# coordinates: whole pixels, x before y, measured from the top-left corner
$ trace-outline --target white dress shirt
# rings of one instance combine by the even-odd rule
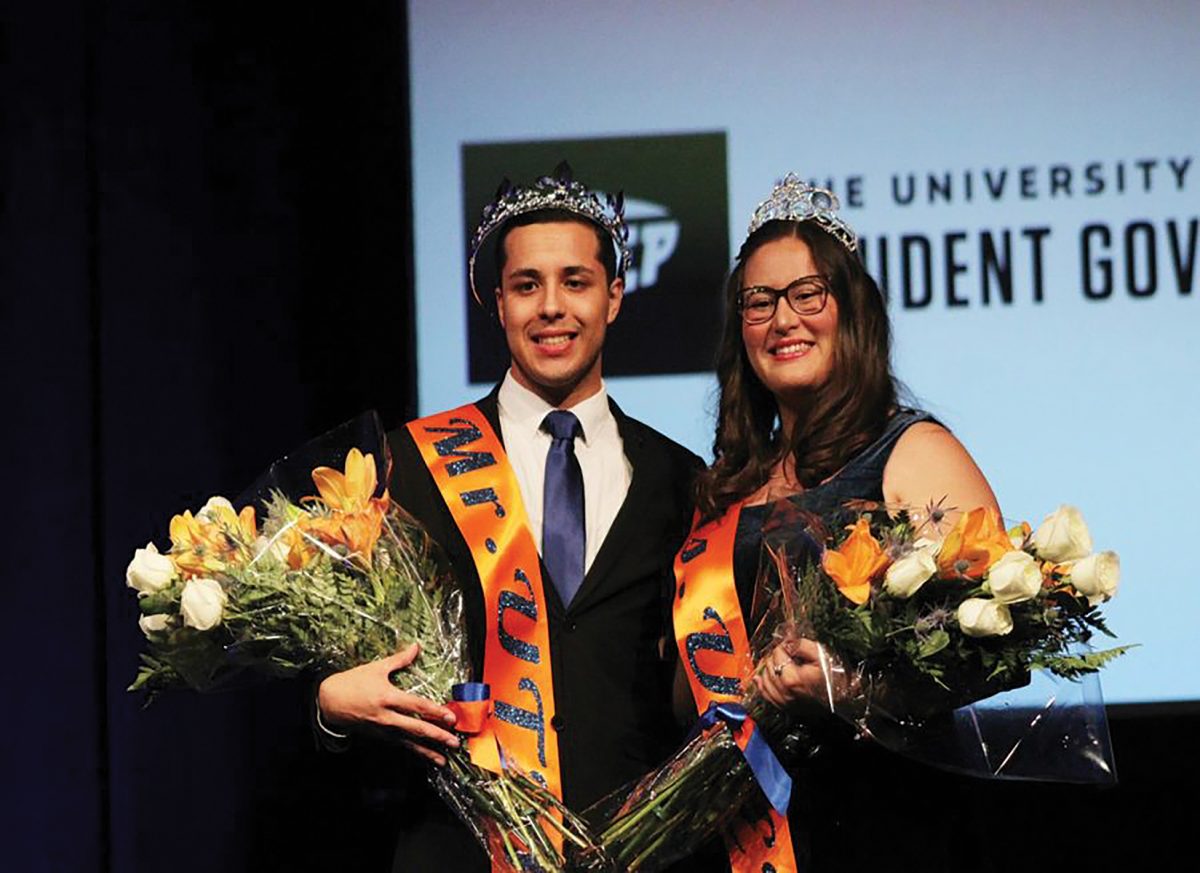
[[[569,409],[580,421],[583,435],[575,439],[575,452],[583,477],[585,502],[585,573],[590,567],[628,492],[633,470],[623,450],[623,444],[616,421],[609,406],[606,389],[602,384],[598,392]],[[545,415],[556,408],[516,382],[510,369],[498,391],[499,420],[505,451],[514,470],[531,530],[540,556],[542,548],[543,493],[546,458],[553,438],[540,428]]]

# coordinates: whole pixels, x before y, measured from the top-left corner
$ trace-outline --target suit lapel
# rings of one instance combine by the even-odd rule
[[[475,402],[475,406],[482,412],[502,444],[504,444],[504,436],[500,425],[498,403],[499,384],[497,384],[488,395]]]
[[[628,492],[596,556],[568,610],[573,613],[586,607],[603,585],[627,550],[626,545],[639,528],[639,508],[646,505],[648,495],[652,493],[655,481],[653,465],[645,462],[645,436],[636,430],[611,397],[609,402],[622,439],[624,453],[631,466],[631,480]]]

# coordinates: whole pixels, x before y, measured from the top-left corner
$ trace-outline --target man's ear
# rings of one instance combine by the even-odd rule
[[[496,315],[502,328],[505,328],[505,318],[502,305],[502,289],[497,285],[494,290],[496,309]]]
[[[617,316],[623,299],[624,287],[624,281],[623,277],[617,277],[610,284],[608,288],[608,304],[607,323],[611,325]]]

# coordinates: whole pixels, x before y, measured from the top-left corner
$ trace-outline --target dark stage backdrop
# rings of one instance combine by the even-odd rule
[[[277,455],[370,406],[394,424],[415,410],[409,289],[411,268],[405,7],[400,2],[323,3],[70,2],[6,5],[0,37],[0,344],[3,348],[3,575],[4,701],[2,870],[16,871],[370,870],[387,867],[391,808],[362,786],[351,761],[317,753],[307,723],[308,685],[291,681],[209,696],[167,696],[146,711],[124,689],[135,674],[140,643],[135,602],[122,577],[132,549],[152,538],[163,547],[170,515],[220,492],[233,497]]]
[[[404,812],[403,777],[316,752],[308,729],[305,683],[276,683],[210,697],[175,694],[146,711],[127,693],[141,641],[123,571],[132,549],[152,538],[163,546],[169,515],[214,493],[234,494],[277,455],[369,406],[394,424],[415,410],[410,283],[411,255],[407,58],[404,4],[87,2],[6,9],[0,32],[0,345],[4,419],[0,628],[5,645],[0,783],[4,795],[0,870],[144,873],[202,871],[375,871],[387,869],[392,829]],[[831,797],[821,820],[833,820],[844,869],[1114,869],[1126,858],[1171,853],[1191,827],[1200,775],[1192,745],[1200,720],[1193,712],[1115,712],[1112,729],[1123,784],[1115,790],[981,783],[929,771],[864,747],[830,764],[829,782],[866,786]],[[920,827],[936,833],[923,853]]]

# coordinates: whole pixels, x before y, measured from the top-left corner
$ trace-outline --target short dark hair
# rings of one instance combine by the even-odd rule
[[[606,284],[610,284],[616,277],[616,257],[614,245],[608,231],[592,220],[566,209],[556,208],[545,208],[528,212],[517,216],[505,223],[496,236],[494,254],[496,287],[500,287],[506,260],[505,244],[508,234],[515,228],[528,226],[536,224],[570,222],[580,224],[590,228],[595,234],[598,245],[598,259],[604,268]]]

